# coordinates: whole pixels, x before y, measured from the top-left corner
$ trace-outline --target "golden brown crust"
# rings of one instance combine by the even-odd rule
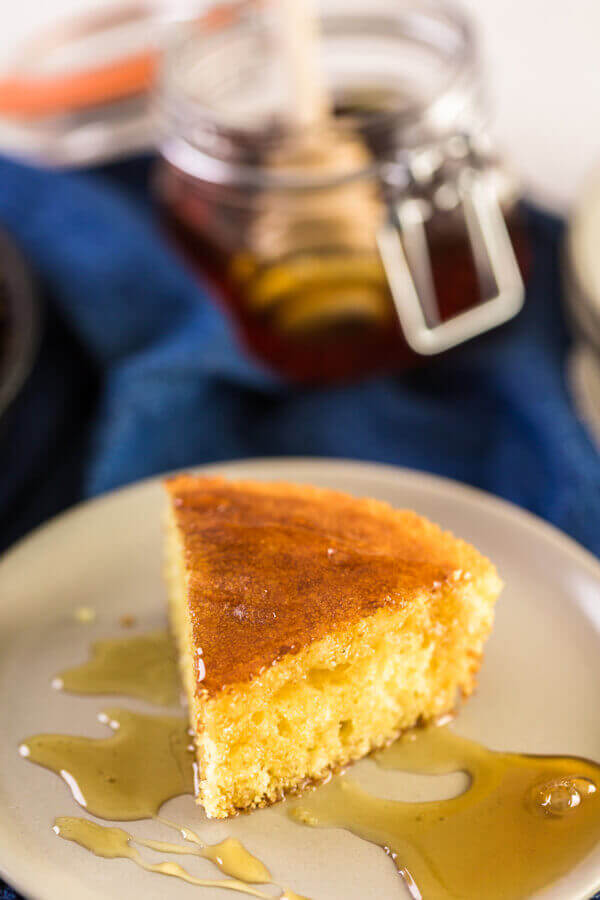
[[[386,607],[397,609],[408,605],[418,592],[438,592],[446,582],[466,580],[493,570],[491,564],[473,548],[410,511],[397,511],[387,504],[324,489],[280,483],[229,482],[222,478],[179,475],[166,481],[182,543],[188,580],[188,603],[193,626],[193,644],[202,654],[204,677],[198,684],[198,692],[214,694],[226,686],[250,680],[286,653],[295,652],[311,642]]]

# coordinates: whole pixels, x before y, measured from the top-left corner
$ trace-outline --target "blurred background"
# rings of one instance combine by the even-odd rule
[[[600,180],[599,67],[597,57],[600,9],[592,0],[572,0],[567,10],[534,0],[464,0],[461,7],[422,0],[324,0],[316,28],[300,0],[254,0],[227,4],[174,0],[134,3],[94,0],[21,0],[5,9],[0,43],[0,545],[5,548],[31,528],[78,500],[168,469],[245,456],[320,455],[369,459],[437,472],[495,492],[545,517],[600,553],[600,253]]]
[[[532,196],[553,209],[565,211],[596,161],[600,150],[600,125],[595,114],[600,78],[597,57],[597,37],[600,26],[600,10],[594,0],[573,0],[567,10],[538,0],[463,0],[461,6],[472,15],[481,42],[493,107],[493,130],[514,160]],[[115,6],[114,0],[54,0],[42,5],[32,0],[23,0],[6,8],[0,40],[0,58],[6,65],[21,43],[33,33],[75,14]],[[155,0],[154,7],[177,12],[185,11],[186,4],[180,0]],[[211,4],[200,0],[195,5],[198,10]]]

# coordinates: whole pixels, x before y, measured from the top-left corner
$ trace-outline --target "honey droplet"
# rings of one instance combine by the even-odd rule
[[[574,776],[555,779],[536,785],[531,789],[528,799],[528,804],[533,811],[548,816],[561,817],[575,811],[580,805],[582,801],[596,792],[597,788],[593,781],[583,776]]]
[[[73,614],[76,621],[82,624],[92,624],[96,619],[96,612],[92,607],[80,606],[74,610]]]

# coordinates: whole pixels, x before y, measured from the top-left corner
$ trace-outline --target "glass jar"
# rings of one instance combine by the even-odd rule
[[[298,129],[289,121],[290,97],[278,37],[277,4],[224,7],[222,15],[198,24],[166,53],[155,98],[160,134],[155,182],[165,226],[189,262],[214,283],[247,348],[277,371],[298,380],[323,381],[397,369],[446,350],[510,319],[522,307],[524,289],[521,274],[527,254],[517,186],[490,144],[479,63],[469,23],[453,8],[411,0],[330,1],[321,14],[322,62],[335,113],[313,128]]]

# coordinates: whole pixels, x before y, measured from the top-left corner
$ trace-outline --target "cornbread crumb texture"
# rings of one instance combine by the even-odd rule
[[[171,612],[197,745],[199,765],[199,798],[209,815],[220,816],[277,799],[304,779],[320,779],[329,769],[356,759],[393,738],[402,729],[450,710],[455,705],[457,689],[470,694],[493,615],[493,604],[501,585],[492,565],[469,546],[410,511],[396,511],[379,501],[358,499],[333,491],[279,483],[228,482],[222,479],[179,476],[166,482],[170,498],[167,563]]]

